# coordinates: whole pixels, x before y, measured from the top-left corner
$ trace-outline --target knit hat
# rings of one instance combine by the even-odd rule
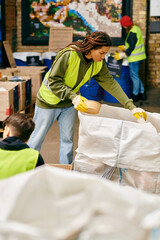
[[[126,15],[121,18],[120,23],[123,27],[127,27],[132,25],[133,24],[130,17]]]

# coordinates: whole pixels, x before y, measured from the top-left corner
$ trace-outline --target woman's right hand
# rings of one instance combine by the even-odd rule
[[[82,96],[78,95],[72,100],[73,105],[74,103],[74,108],[79,111],[83,112],[87,112],[88,111],[88,107],[87,106],[84,102],[84,101],[88,100]]]

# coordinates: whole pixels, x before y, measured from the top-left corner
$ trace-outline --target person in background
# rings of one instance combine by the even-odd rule
[[[19,113],[16,113],[11,115],[3,122],[4,126],[3,139],[0,143],[0,179],[2,179],[10,177],[16,174],[22,173],[44,164],[44,161],[42,157],[39,153],[39,152],[33,149],[29,148],[29,147],[26,143],[34,129],[35,125],[31,117],[28,115],[23,114]]]
[[[144,42],[141,30],[138,26],[134,25],[129,16],[126,15],[121,18],[120,23],[126,30],[127,34],[127,36],[125,40],[125,46],[121,45],[120,44],[119,49],[123,52],[118,53],[117,51],[114,56],[116,60],[119,60],[127,56],[129,67],[130,76],[133,84],[132,95],[132,97],[133,101],[144,100],[146,100],[146,95],[143,84],[139,76],[139,72],[142,61],[146,59],[146,56]]]
[[[43,81],[37,96],[34,116],[35,128],[28,142],[29,146],[39,151],[46,135],[56,119],[58,121],[60,132],[60,145],[59,160],[60,164],[71,164],[73,159],[73,143],[74,125],[76,113],[76,109],[82,112],[87,112],[88,108],[84,102],[87,99],[77,94],[80,88],[80,87],[93,77],[101,87],[108,91],[111,94],[126,108],[137,113],[144,112],[144,110],[138,108],[133,104],[133,100],[128,98],[118,83],[110,74],[105,61],[105,56],[112,44],[111,38],[104,32],[95,32],[81,40],[77,41],[70,44],[65,48],[58,52],[50,70],[46,74]],[[54,139],[54,132],[53,137]]]

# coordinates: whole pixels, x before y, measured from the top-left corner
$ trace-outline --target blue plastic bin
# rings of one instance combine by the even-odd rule
[[[127,66],[123,66],[122,64],[122,68],[121,75],[120,79],[119,79],[115,77],[114,78],[120,85],[123,90],[129,98],[131,98],[132,92],[132,83],[129,72],[129,67]],[[118,100],[111,95],[111,94],[104,90],[103,91],[103,100],[107,102],[119,103],[118,102]]]
[[[40,66],[41,64],[41,53],[35,52],[14,52],[13,55],[14,58],[16,63],[16,66],[29,66],[27,63],[27,57],[34,57],[32,58],[36,57],[37,58],[38,56],[39,61],[37,64],[36,60],[34,65],[34,59],[33,58],[33,63],[31,64],[29,65],[31,66]]]
[[[44,67],[45,66],[47,66],[47,70],[49,70],[50,69],[55,58],[57,54],[56,52],[44,52],[42,55],[42,59]]]
[[[102,99],[102,96],[103,90],[100,85],[96,82],[94,78],[91,78],[91,80],[85,83],[80,89],[80,91],[81,95],[89,100],[93,100],[98,101]]]

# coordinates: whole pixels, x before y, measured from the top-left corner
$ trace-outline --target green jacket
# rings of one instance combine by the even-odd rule
[[[68,66],[64,76],[64,84],[70,88],[71,90],[72,88],[73,93],[77,93],[82,85],[86,83],[91,77],[95,75],[101,70],[103,62],[93,62],[88,69],[82,80],[77,85],[77,81],[78,71],[81,61],[76,51],[72,51],[71,50],[70,55],[68,62]],[[50,88],[48,78],[49,80],[50,71],[46,74],[40,89],[40,93],[42,97],[45,101],[51,105],[55,105],[61,101],[61,100],[65,100],[63,98],[59,98],[54,94]]]
[[[43,83],[37,95],[36,106],[43,108],[59,108],[72,106],[72,102],[73,98],[78,94],[75,93],[79,90],[79,86],[83,85],[83,79],[87,72],[95,62],[92,60],[88,62],[84,58],[82,53],[76,52],[75,62],[77,58],[81,61],[75,67],[77,74],[74,75],[76,79],[73,79],[74,83],[76,84],[72,87],[65,81],[65,77],[66,73],[70,67],[69,64],[74,64],[73,58],[71,62],[70,59],[72,55],[70,50],[67,51],[64,51],[57,54],[56,58],[51,68],[45,77],[44,81],[48,80],[47,81],[48,88],[60,101],[56,104],[50,104],[45,98],[42,92],[44,90]],[[131,109],[135,108],[132,99],[128,99],[128,98],[121,88],[119,84],[113,78],[110,74],[104,59],[101,63],[101,66],[99,70],[96,74],[92,76],[90,75],[86,81],[90,80],[91,77],[94,77],[98,84],[116,98],[126,108]],[[73,90],[76,89],[76,92]]]

